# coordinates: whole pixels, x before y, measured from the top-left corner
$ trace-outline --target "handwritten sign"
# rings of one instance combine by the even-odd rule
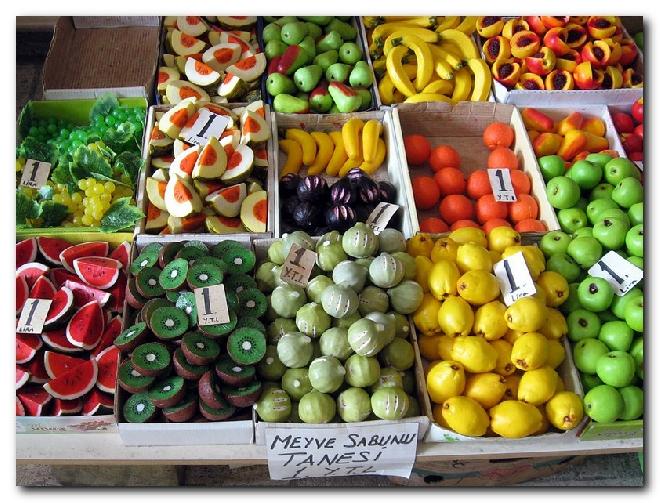
[[[41,334],[43,330],[43,326],[52,302],[52,300],[44,299],[38,299],[28,298],[23,307],[16,330],[17,333]]]
[[[20,184],[30,188],[40,188],[46,184],[51,168],[51,164],[47,162],[31,159],[27,159],[22,174]]]
[[[530,296],[536,294],[536,288],[524,258],[522,252],[518,252],[496,263],[493,268],[494,272],[499,284],[503,297],[504,303],[509,306],[522,297]]]
[[[264,431],[265,435],[270,478],[276,480],[289,480],[313,477],[330,477],[354,475],[388,475],[409,478],[416,454],[417,446],[418,423],[411,422],[360,426],[346,425],[336,428],[283,428],[266,426]]]
[[[219,138],[229,123],[231,121],[225,116],[216,114],[205,108],[199,109],[198,117],[192,125],[184,127],[180,133],[186,142],[193,144],[204,146],[211,137]]]
[[[399,206],[391,203],[381,202],[376,206],[367,219],[365,223],[373,229],[374,234],[379,235],[386,227],[393,216],[399,208]]]
[[[638,283],[643,279],[643,270],[639,268],[613,251],[609,251],[588,270],[588,275],[604,279],[613,287],[616,296],[623,296],[633,288]]]
[[[194,289],[194,293],[198,316],[198,325],[202,326],[207,325],[215,325],[229,322],[230,320],[225,292],[223,284]]]
[[[280,279],[294,286],[298,286],[304,288],[308,285],[309,278],[317,257],[315,252],[302,247],[294,243],[291,246],[290,251],[281,269]]]
[[[501,202],[512,202],[517,201],[513,186],[509,169],[497,168],[493,169],[488,169],[488,174],[490,183],[495,200]]]

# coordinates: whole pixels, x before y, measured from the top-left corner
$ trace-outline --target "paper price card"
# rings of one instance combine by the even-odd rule
[[[27,187],[38,189],[45,185],[48,179],[51,167],[51,164],[47,162],[31,159],[27,159],[22,174],[20,184]]]
[[[505,202],[512,202],[517,201],[513,186],[509,169],[499,168],[488,169],[488,175],[493,194],[496,201]]]
[[[409,477],[416,455],[417,446],[418,424],[413,422],[361,426],[345,425],[335,428],[292,428],[265,427],[265,435],[269,470],[271,479],[278,480],[288,480],[312,477],[330,477],[354,475],[381,475]]]
[[[509,306],[522,297],[530,296],[536,294],[536,288],[524,258],[522,252],[518,252],[496,263],[493,268],[494,272],[499,284],[503,297],[504,303]]]
[[[379,235],[386,227],[392,217],[400,207],[397,205],[385,202],[381,202],[374,209],[369,216],[365,223],[373,229],[374,234]]]
[[[230,320],[225,292],[223,284],[194,289],[194,293],[198,316],[198,325],[202,326],[228,323]]]
[[[616,296],[623,296],[633,288],[643,277],[643,270],[639,268],[613,251],[609,251],[588,270],[588,275],[604,279],[613,287]]]
[[[231,120],[222,115],[216,114],[205,108],[201,108],[195,121],[192,125],[183,127],[180,135],[184,137],[186,142],[202,146],[206,144],[210,137],[214,137],[219,138]]]
[[[41,334],[43,330],[43,326],[49,310],[52,300],[42,299],[35,299],[29,298],[25,303],[20,316],[16,331],[18,333]]]
[[[317,254],[313,251],[304,248],[294,243],[291,247],[290,251],[281,269],[280,279],[294,286],[305,288],[308,284],[309,278],[314,265],[316,261]]]

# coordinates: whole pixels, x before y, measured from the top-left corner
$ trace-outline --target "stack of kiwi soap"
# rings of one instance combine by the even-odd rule
[[[131,264],[126,300],[135,311],[134,324],[120,334],[114,342],[123,353],[118,375],[119,386],[130,394],[122,409],[125,421],[135,423],[164,420],[173,422],[218,421],[242,417],[261,395],[261,383],[254,368],[266,354],[265,328],[260,319],[266,312],[269,303],[251,275],[255,265],[255,254],[236,241],[225,240],[210,247],[200,241],[153,243],[143,248]],[[214,325],[199,325],[194,289],[224,283],[230,322]]]

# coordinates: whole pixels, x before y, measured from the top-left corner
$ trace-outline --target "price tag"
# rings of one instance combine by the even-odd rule
[[[43,299],[38,299],[28,298],[23,307],[16,330],[17,333],[37,334],[41,334],[43,330],[43,326],[53,300]]]
[[[508,169],[498,168],[493,169],[488,169],[488,174],[490,183],[495,200],[501,202],[514,202],[518,200],[515,194],[511,179],[510,171]]]
[[[501,290],[505,304],[509,306],[519,299],[525,297],[535,295],[536,289],[522,252],[518,252],[496,263],[493,269]]]
[[[229,123],[231,121],[225,116],[216,114],[205,108],[199,109],[198,117],[192,125],[184,127],[181,132],[181,136],[189,143],[204,146],[211,137],[219,138]]]
[[[312,477],[330,477],[356,475],[383,475],[409,477],[415,459],[417,447],[418,424],[413,422],[357,426],[343,424],[341,428],[284,428],[265,426],[265,436],[270,477],[275,480],[291,480]]]
[[[614,291],[617,296],[623,296],[633,288],[638,283],[643,279],[643,270],[639,268],[613,251],[609,251],[588,270],[588,275],[604,279],[613,287]]]
[[[48,179],[51,167],[51,164],[47,162],[31,159],[27,159],[22,174],[20,184],[27,187],[38,189],[45,185]]]
[[[308,285],[309,278],[313,267],[316,261],[317,254],[315,252],[302,247],[294,243],[291,247],[290,251],[281,269],[280,279],[294,286],[298,286],[304,288]]]
[[[198,316],[198,325],[202,326],[207,325],[215,325],[229,322],[230,320],[225,292],[223,284],[194,289],[194,293]]]
[[[381,202],[376,207],[370,214],[365,223],[373,229],[374,234],[379,235],[386,227],[390,220],[399,208],[399,206],[391,203]]]

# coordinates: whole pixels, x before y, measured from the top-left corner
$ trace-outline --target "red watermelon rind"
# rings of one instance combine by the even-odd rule
[[[66,287],[61,287],[59,291],[54,296],[51,303],[48,314],[44,323],[44,328],[53,328],[67,321],[74,308],[74,297],[72,291]]]
[[[23,364],[30,362],[34,358],[38,351],[43,346],[43,342],[40,335],[16,333],[16,363]]]
[[[112,312],[123,312],[126,293],[127,279],[125,273],[120,273],[119,277],[115,285],[110,289],[111,297],[109,307]]]
[[[59,238],[47,237],[43,236],[37,238],[37,246],[42,256],[49,262],[56,265],[60,265],[61,263],[60,256],[61,252],[72,245],[68,241]]]
[[[101,408],[112,412],[114,405],[114,400],[112,396],[101,392],[97,389],[93,389],[87,396],[83,405],[81,413],[84,416],[91,416],[97,413]]]
[[[48,277],[44,275],[37,278],[30,291],[29,298],[38,299],[43,299],[52,300],[57,290],[53,284]]]
[[[118,366],[120,351],[116,346],[111,346],[101,352],[96,356],[96,360],[98,369],[96,385],[98,389],[107,393],[114,394],[116,386]]]
[[[42,339],[51,348],[61,352],[70,353],[80,352],[84,350],[71,344],[66,337],[65,330],[66,329],[62,328],[42,333]]]
[[[74,299],[74,306],[79,308],[93,300],[96,300],[103,308],[110,299],[111,295],[110,293],[80,282],[76,277],[76,281],[68,280],[64,281],[64,286],[68,288],[72,291]]]
[[[19,316],[21,312],[25,303],[29,297],[29,287],[24,277],[20,277],[16,276],[16,315]]]
[[[122,269],[127,269],[129,261],[131,244],[127,241],[124,241],[116,248],[112,252],[109,257],[113,259],[118,260],[122,265]]]
[[[118,279],[119,273],[122,268],[122,264],[117,260],[106,257],[84,257],[73,260],[73,266],[76,273],[84,283],[93,287],[100,289],[107,289],[112,287]]]
[[[30,377],[30,373],[25,370],[17,366],[16,369],[16,390],[20,389],[23,386],[27,383]]]
[[[24,366],[25,370],[30,373],[29,383],[42,384],[47,382],[49,378],[46,372],[45,367],[43,363],[43,354],[38,354],[28,365]]]
[[[113,344],[114,340],[122,331],[123,321],[121,316],[114,316],[106,325],[102,336],[98,343],[91,352],[91,356],[96,356]]]
[[[19,242],[15,244],[16,250],[16,268],[18,268],[25,264],[36,261],[37,251],[37,244],[35,238],[29,238]]]
[[[72,345],[88,350],[93,349],[99,341],[103,334],[105,323],[105,316],[101,307],[97,301],[93,300],[83,306],[72,316],[67,325],[65,333],[67,338]]]
[[[39,277],[45,274],[49,271],[49,267],[43,264],[36,262],[31,262],[24,264],[16,269],[16,277],[23,277],[26,281],[29,287],[31,288],[37,279]]]
[[[24,407],[17,395],[16,397],[16,416],[25,416],[26,412]]]
[[[56,378],[51,380],[43,386],[44,390],[48,392],[52,397],[67,400],[72,400],[80,397],[92,389],[96,382],[97,374],[98,370],[96,362],[93,358]]]
[[[82,409],[82,402],[80,399],[68,400],[63,400],[55,398],[53,401],[53,405],[51,411],[51,416],[73,415],[79,413]]]
[[[73,262],[75,259],[83,257],[96,256],[106,257],[108,255],[109,247],[107,242],[86,242],[68,247],[60,253],[60,260],[65,269],[72,273],[75,272],[73,268]]]
[[[83,363],[88,359],[78,358],[64,354],[46,350],[44,353],[44,367],[50,379],[54,379]]]
[[[26,415],[31,416],[41,416],[45,406],[51,401],[52,397],[40,387],[36,386],[28,388],[24,388],[18,391],[17,395],[25,409]]]

